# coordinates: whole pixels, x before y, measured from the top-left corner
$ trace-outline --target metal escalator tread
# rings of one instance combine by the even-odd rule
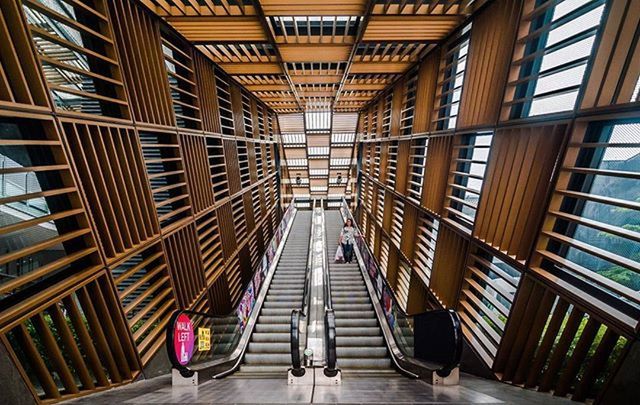
[[[285,244],[260,313],[244,358],[244,362],[236,375],[245,377],[256,376],[262,377],[267,376],[285,377],[291,363],[290,344],[290,320],[292,310],[301,307],[302,303],[311,229],[312,211],[299,211],[296,215],[289,235]]]
[[[396,373],[393,369],[390,357],[363,278],[354,257],[352,263],[336,263],[332,260],[338,246],[338,239],[343,223],[342,218],[339,211],[325,211],[325,219],[327,247],[329,255],[329,268],[332,296],[332,302],[336,317],[336,336],[337,366],[345,373],[357,375],[385,374]]]

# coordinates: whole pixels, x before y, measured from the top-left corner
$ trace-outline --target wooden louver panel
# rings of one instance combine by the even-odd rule
[[[52,120],[28,120],[9,118],[0,112],[0,204],[3,208],[0,234],[3,244],[0,250],[0,297],[5,297],[49,276],[62,272],[78,273],[87,268],[96,268],[100,263],[98,252],[80,197],[73,180],[71,167],[66,160],[62,144]]]
[[[520,279],[520,271],[511,266],[479,247],[474,247],[470,254],[463,282],[458,310],[462,323],[462,330],[467,339],[487,365],[491,367],[501,341]]]
[[[417,230],[415,243],[414,258],[415,263],[414,268],[414,272],[421,280],[424,285],[428,286],[432,271],[438,234],[439,224],[438,219],[427,214],[420,214],[417,225]]]
[[[55,297],[43,297],[40,306],[31,299],[20,317],[0,330],[0,339],[12,354],[22,375],[27,377],[25,381],[35,397],[43,401],[54,400],[59,401],[88,393],[99,388],[103,389],[133,381],[141,371],[134,347],[107,274],[103,271],[89,279],[63,282],[54,287],[61,294]]]
[[[172,110],[171,97],[166,77],[163,55],[161,47],[160,27],[158,21],[139,5],[129,0],[114,0],[108,2],[116,40],[129,96],[131,111],[136,122],[175,127],[175,118]]]
[[[242,189],[240,170],[241,170],[238,155],[238,146],[235,141],[227,140],[223,141],[225,159],[227,176],[229,183],[229,194],[233,195]],[[247,172],[244,177],[248,176]]]
[[[216,85],[215,66],[204,56],[199,53],[194,51],[192,54],[196,80],[196,85],[198,92],[198,97],[200,104],[200,109],[203,129],[207,132],[217,133],[221,133],[219,110],[218,110]]]
[[[136,134],[133,128],[125,127],[98,125],[72,121],[63,121],[63,127],[67,143],[86,196],[102,248],[108,260],[116,258],[134,249],[160,233],[150,189],[145,172],[145,166]]]
[[[422,195],[423,179],[425,168],[429,138],[420,138],[412,141],[411,144],[409,160],[409,175],[407,179],[408,183],[406,188],[408,197],[420,205]]]
[[[178,137],[175,132],[161,132],[139,131],[139,135],[148,176],[160,226],[164,229],[179,223],[192,215],[191,203],[187,187],[187,181],[179,146]]]
[[[445,212],[447,217],[469,231],[473,228],[484,181],[485,173],[493,136],[492,132],[479,132],[467,134],[456,135],[447,188],[447,192],[445,204]]]
[[[544,203],[548,194],[549,184],[567,128],[566,124],[558,124],[526,128],[501,129],[495,133],[491,149],[492,158],[486,173],[486,183],[483,188],[483,195],[478,208],[476,223],[473,234],[490,245],[522,261],[529,257],[536,236],[534,231],[544,213]]]
[[[140,252],[135,253],[117,265],[113,267],[111,271],[122,307],[134,340],[142,360],[142,364],[146,365],[157,351],[164,348],[165,338],[165,328],[173,311],[176,307],[170,278],[161,243],[157,242]]]
[[[616,367],[617,362],[624,353],[630,337],[622,335],[609,325],[580,306],[527,276],[523,281],[510,317],[519,322],[511,322],[503,337],[501,346],[492,369],[503,381],[544,392],[553,391],[553,395],[563,397],[570,394],[573,401],[583,401],[594,398],[608,382]]]
[[[224,261],[222,245],[216,211],[211,211],[196,219],[196,228],[203,265],[206,282],[207,285],[212,285],[220,275],[223,269]]]
[[[455,306],[458,298],[458,295],[463,275],[463,270],[468,244],[468,240],[457,233],[449,226],[444,222],[439,226],[438,241],[436,248],[432,273],[429,286],[431,290],[445,308],[450,308]]]
[[[400,123],[400,135],[409,135],[413,133],[413,124],[415,111],[416,95],[416,90],[418,78],[418,67],[414,68],[408,73],[403,86],[402,105]]]
[[[235,135],[234,122],[234,114],[232,106],[230,79],[224,75],[221,71],[216,70],[216,88],[220,122],[221,133],[227,135]]]
[[[192,48],[172,34],[162,32],[162,48],[164,59],[164,64],[167,74],[174,114],[175,114],[177,126],[183,128],[202,129],[200,106],[197,93],[195,73],[193,69]]]
[[[521,2],[508,0],[494,1],[475,18],[473,24],[473,34],[470,40],[468,64],[464,87],[461,97],[459,118],[457,124],[457,128],[475,127],[492,125],[496,123],[498,119],[503,96],[503,87],[506,82],[513,44],[516,33]]]
[[[229,186],[227,182],[227,178],[225,158],[222,139],[216,136],[212,136],[206,135],[206,142],[209,166],[211,182],[213,188],[214,198],[216,202],[220,201],[229,195]]]
[[[176,294],[176,298],[179,308],[184,309],[191,309],[204,292],[206,287],[206,282],[204,277],[204,273],[198,247],[195,223],[191,223],[177,230],[164,238],[164,246],[172,280]]]
[[[198,214],[214,205],[214,194],[210,175],[205,137],[198,135],[186,133],[181,133],[179,136],[190,191],[194,214]]]
[[[107,5],[105,0],[91,0],[81,3],[71,0],[44,3],[36,0],[22,0],[23,8],[35,46],[38,52],[48,86],[57,110],[129,119],[130,115],[119,64],[111,33],[110,21],[106,13]]]
[[[640,265],[638,258],[640,247],[638,186],[640,181],[638,138],[640,123],[636,120],[632,122],[580,122],[575,125],[541,233],[532,266],[546,276],[547,271],[564,279],[579,278],[585,280],[593,287],[606,291],[605,300],[613,300],[618,308],[624,308],[625,315],[618,317],[631,328],[637,328],[638,320],[635,314],[640,304],[640,295],[637,284],[640,279]]]
[[[0,41],[3,45],[0,49],[0,103],[14,103],[47,107],[48,103],[45,87],[32,52],[29,38],[22,28],[20,14],[20,9],[16,2],[3,2],[0,6]]]

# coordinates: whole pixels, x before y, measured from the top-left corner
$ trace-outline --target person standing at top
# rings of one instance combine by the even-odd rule
[[[341,231],[339,239],[339,243],[341,244],[343,251],[344,259],[345,263],[351,263],[353,254],[353,247],[357,234],[357,230],[353,226],[352,220],[349,217],[346,222]]]

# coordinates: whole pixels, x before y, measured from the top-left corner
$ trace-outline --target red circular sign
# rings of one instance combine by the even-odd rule
[[[177,361],[182,365],[188,364],[192,357],[193,353],[195,340],[192,322],[186,314],[180,314],[177,319],[174,325],[174,348]]]

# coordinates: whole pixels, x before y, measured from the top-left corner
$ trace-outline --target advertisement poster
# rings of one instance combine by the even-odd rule
[[[263,275],[262,271],[257,271],[259,272],[256,272],[253,279],[253,283],[254,291],[256,292],[260,291],[260,288],[262,284],[263,279]]]
[[[268,258],[266,254],[264,254],[262,258],[261,267],[260,271],[262,274],[262,281],[265,278],[269,268],[269,262]]]
[[[378,273],[377,277],[376,278],[376,287],[379,299],[381,296],[382,298],[383,285],[384,285],[383,281],[383,277],[381,273]]]
[[[202,352],[211,350],[211,329],[209,328],[205,328],[199,327],[198,330],[198,351]]]
[[[382,289],[382,297],[383,309],[387,318],[390,327],[392,330],[395,326],[395,317],[393,311],[393,305],[392,296],[387,286]]]
[[[174,327],[174,347],[176,358],[180,365],[187,365],[193,356],[195,336],[194,335],[193,325],[189,317],[185,314],[180,314],[176,320]]]
[[[238,307],[237,314],[238,318],[240,322],[240,333],[242,333],[249,319],[254,302],[254,294],[253,285],[250,283],[242,298]]]

